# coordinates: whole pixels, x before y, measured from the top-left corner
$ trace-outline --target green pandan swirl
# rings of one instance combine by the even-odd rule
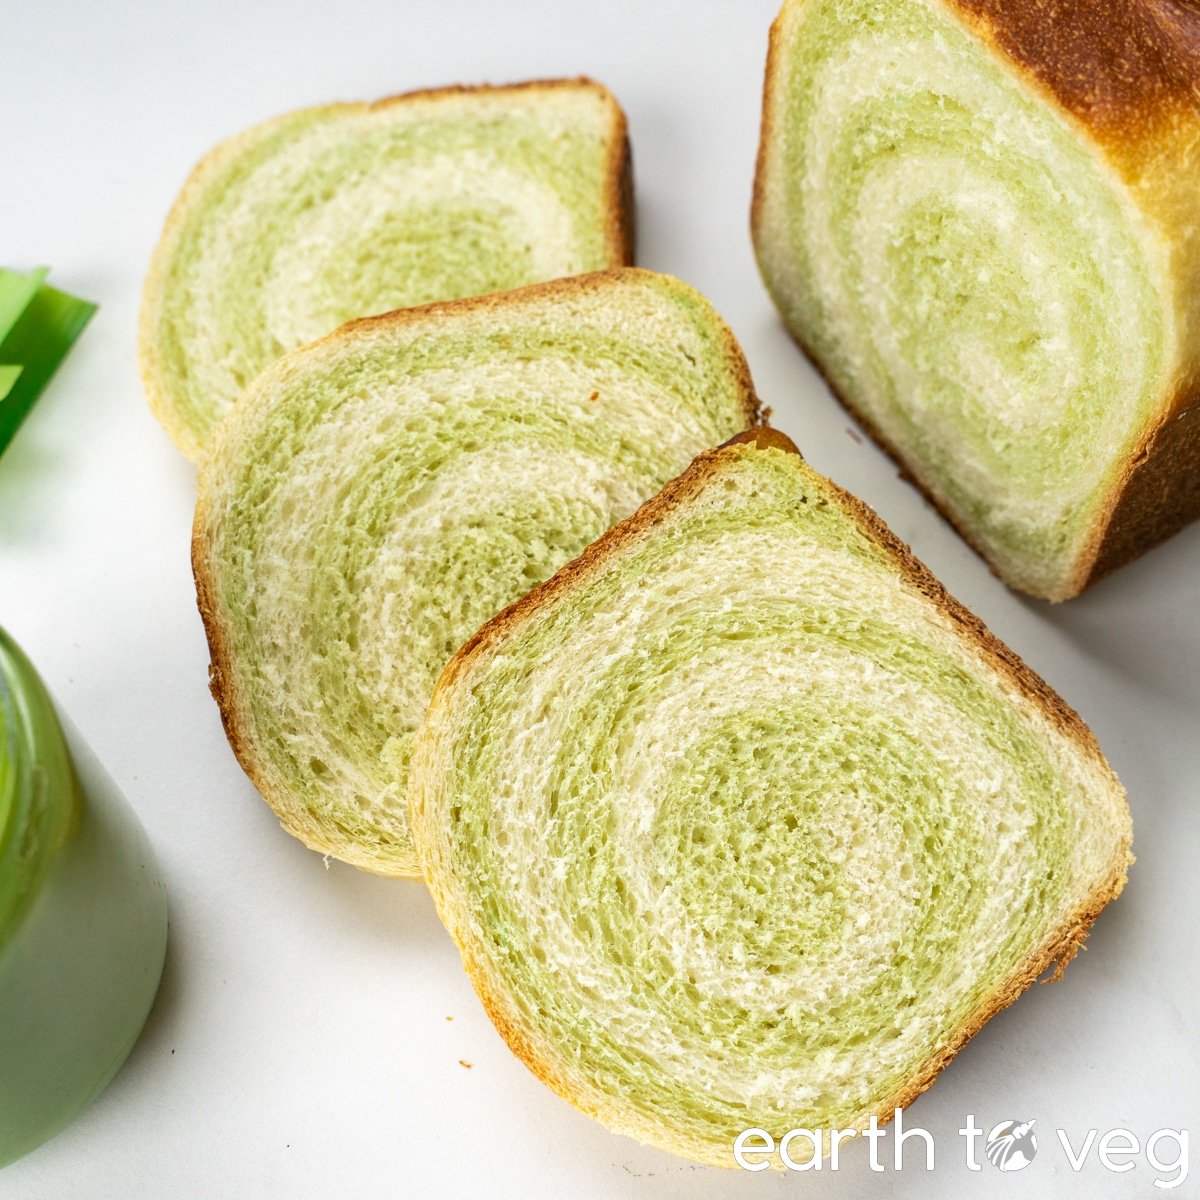
[[[143,314],[143,365],[152,400],[173,437],[195,458],[235,399],[270,362],[351,319],[439,300],[482,294],[625,263],[626,241],[618,206],[625,123],[612,97],[598,85],[572,80],[556,84],[420,94],[374,105],[334,105],[288,114],[223,143],[196,170],[168,223],[147,282]]]
[[[549,576],[683,469],[697,453],[752,424],[756,405],[742,358],[727,329],[697,292],[659,275],[629,270],[357,324],[285,360],[260,380],[223,426],[202,476],[196,540],[197,572],[232,737],[252,777],[292,830],[308,844],[382,874],[412,874],[416,869],[407,823],[406,783],[413,738],[443,664],[485,621]]]
[[[1141,221],[1115,176],[1060,115],[1016,79],[934,0],[797,0],[786,5],[777,26],[774,129],[765,138],[755,243],[764,277],[788,324],[831,380],[1010,583],[1039,596],[1069,595],[1115,480],[1161,392],[1168,339],[1159,275]]]
[[[612,1127],[700,1160],[727,1165],[740,1130],[860,1128],[926,1087],[946,1055],[1069,943],[1123,879],[1129,832],[1124,796],[1085,730],[990,647],[830,486],[793,455],[735,446],[701,460],[672,499],[649,506],[579,572],[559,578],[491,626],[446,671],[417,742],[412,789],[416,846],[439,908],[498,1027],[542,1079]]]

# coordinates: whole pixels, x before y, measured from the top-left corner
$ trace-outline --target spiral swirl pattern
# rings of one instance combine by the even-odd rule
[[[285,360],[259,381],[223,427],[202,476],[196,527],[197,576],[235,741],[254,780],[293,832],[310,845],[382,874],[413,874],[416,870],[407,822],[406,782],[413,737],[445,661],[489,618],[557,570],[684,468],[697,453],[753,423],[756,403],[743,360],[727,329],[699,294],[667,277],[629,269],[357,324]]]
[[[739,1130],[862,1128],[910,1090],[1073,921],[1083,898],[1123,878],[1128,829],[1122,793],[1089,738],[1068,735],[898,566],[894,553],[844,509],[844,498],[791,454],[738,447],[707,456],[640,528],[589,557],[589,570],[559,578],[486,630],[446,671],[418,740],[411,793],[417,847],[437,904],[498,1027],[542,1079],[610,1126],[701,1160],[727,1165]]]
[[[334,105],[288,114],[225,142],[198,166],[169,221],[147,282],[142,331],[145,373],[165,422],[184,448],[196,452],[242,390],[273,360],[354,318],[435,301],[486,293],[623,264],[627,253],[616,197],[624,148],[624,119],[611,95],[596,84],[572,81],[534,86],[421,94],[372,105]]]
[[[1105,505],[1161,392],[1173,334],[1163,309],[1162,264],[1131,201],[1112,173],[1058,113],[1011,75],[940,3],[799,0],[785,5],[775,32],[756,214],[756,246],[764,277],[789,326],[843,396],[1009,582],[1036,595],[1068,595],[1106,515]]]

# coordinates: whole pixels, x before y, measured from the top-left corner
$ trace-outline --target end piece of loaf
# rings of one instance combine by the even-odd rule
[[[608,90],[585,78],[496,87],[450,88],[405,94],[370,104],[333,104],[286,114],[224,141],[197,165],[168,218],[145,283],[138,355],[151,407],[179,448],[194,460],[202,455],[214,428],[243,389],[272,361],[353,318],[630,264],[633,256],[632,178],[624,114]]]
[[[754,241],[764,281],[790,330],[852,412],[1011,587],[1052,600],[1066,599],[1165,538],[1200,512],[1200,230],[1195,200],[1200,184],[1200,13],[1189,6],[1106,0],[1084,6],[965,0],[787,0],[772,29],[753,215]]]
[[[700,456],[687,472],[542,586],[484,627],[443,672],[417,742],[410,787],[413,833],[429,888],[488,1012],[516,1054],[557,1093],[613,1129],[698,1161],[729,1167],[739,1131],[822,1130],[863,1128],[912,1101],[983,1024],[1053,964],[1064,965],[1125,879],[1132,830],[1124,793],[1080,718],[932,579],[866,507],[808,468],[784,437],[768,429]]]
[[[359,320],[276,363],[251,387],[220,428],[200,473],[193,550],[198,596],[212,651],[212,686],[239,761],[290,832],[315,849],[381,874],[417,874],[408,825],[406,783],[413,739],[442,666],[481,624],[551,574],[686,467],[695,454],[758,422],[758,407],[744,359],[728,329],[700,294],[676,280],[631,268]]]

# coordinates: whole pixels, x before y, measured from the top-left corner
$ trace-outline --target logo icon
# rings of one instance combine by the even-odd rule
[[[993,1165],[1006,1172],[1021,1170],[1032,1162],[1037,1152],[1037,1141],[1031,1129],[1036,1122],[1032,1120],[1019,1124],[1013,1120],[1006,1120],[999,1123],[989,1132],[985,1146],[986,1156]]]

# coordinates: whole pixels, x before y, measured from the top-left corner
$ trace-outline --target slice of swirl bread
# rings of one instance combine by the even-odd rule
[[[624,114],[606,88],[584,79],[410,93],[369,104],[334,104],[294,112],[261,124],[220,144],[196,167],[169,216],[145,283],[140,330],[140,364],[150,405],[180,450],[197,460],[234,399],[275,359],[354,318],[424,303],[486,293],[633,262],[632,180]]]
[[[418,874],[408,829],[406,786],[412,740],[440,672],[453,653],[486,620],[547,577],[684,469],[697,453],[756,423],[758,407],[744,359],[729,330],[699,293],[668,277],[629,268],[357,321],[276,363],[251,387],[224,422],[200,471],[193,554],[199,601],[212,651],[212,684],[232,744],[244,768],[290,831],[311,847],[380,874]]]
[[[753,216],[754,240],[763,278],[788,327],[845,403],[1008,584],[1039,597],[1063,600],[1164,539],[1200,512],[1200,225],[1196,217],[1200,169],[1200,12],[1195,5],[1103,0],[1081,5],[973,0],[787,0],[772,30]]]
[[[1050,966],[1070,960],[1099,910],[1123,888],[1132,834],[1124,793],[1085,725],[1056,695],[943,589],[866,507],[808,468],[785,437],[767,429],[700,456],[688,471],[545,584],[487,624],[447,665],[416,743],[410,787],[414,841],[437,908],[494,1023],[517,1055],[560,1095],[615,1130],[700,1161],[729,1167],[739,1131],[856,1130],[914,1100],[976,1031]]]

